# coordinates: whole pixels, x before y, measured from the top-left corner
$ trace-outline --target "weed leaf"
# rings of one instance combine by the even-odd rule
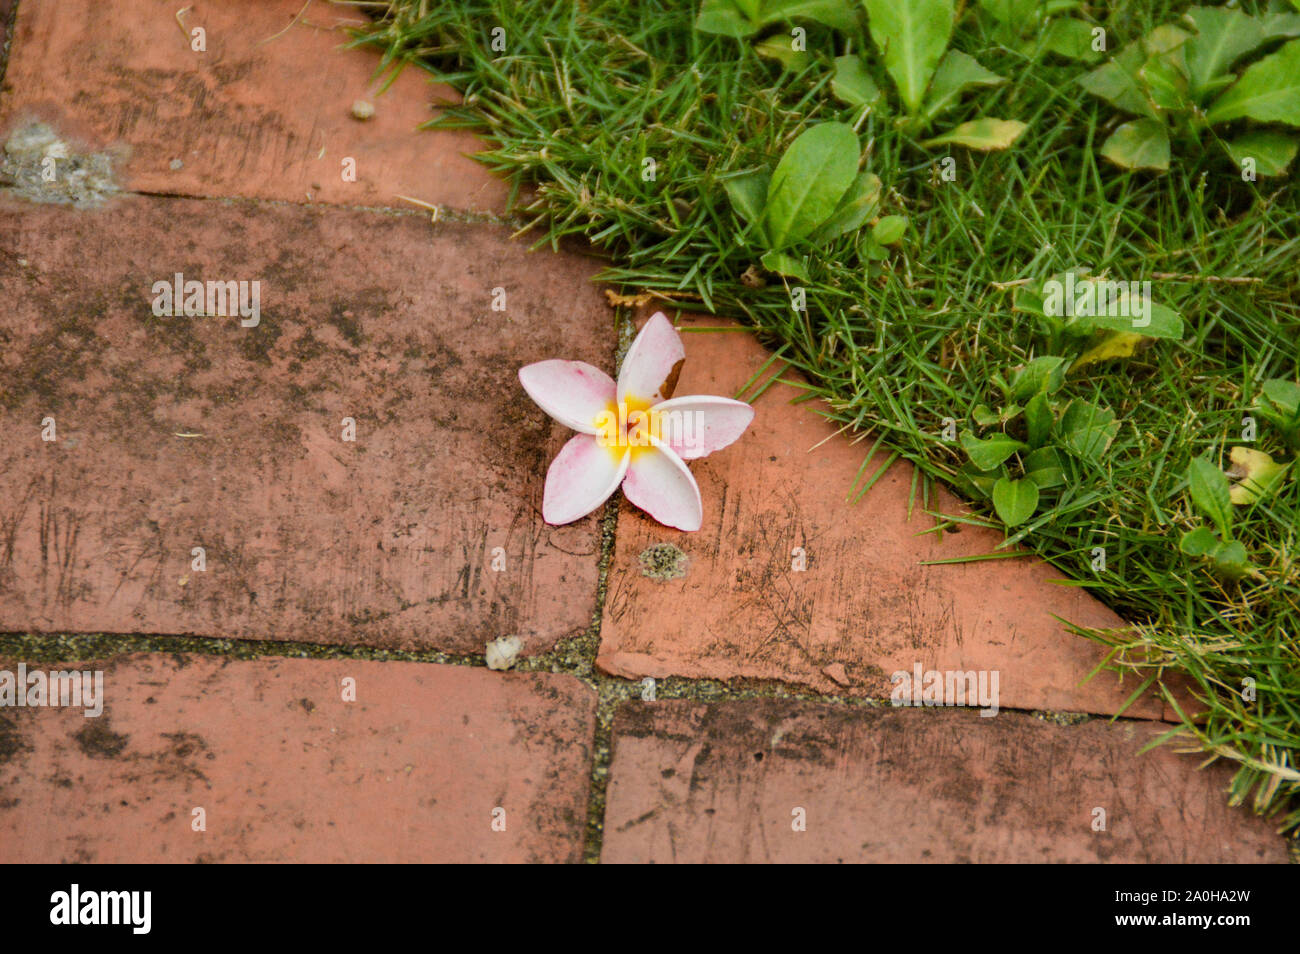
[[[925,141],[922,145],[926,147],[950,143],[981,151],[999,150],[1009,148],[1028,126],[1024,122],[991,118],[981,118],[960,124],[944,135]]]
[[[1167,130],[1163,123],[1154,119],[1140,119],[1120,125],[1101,147],[1101,154],[1122,167],[1130,169],[1150,169],[1168,171],[1170,158],[1170,145]]]
[[[1258,61],[1245,70],[1240,79],[1217,99],[1207,112],[1207,120],[1211,123],[1218,123],[1240,118],[1249,118],[1262,122],[1279,122],[1300,127],[1300,39],[1290,41],[1273,54]]]
[[[1003,476],[995,483],[992,494],[993,504],[998,515],[1008,527],[1014,527],[1024,523],[1032,516],[1037,507],[1039,496],[1039,487],[1034,481],[1027,479],[1013,480]]]
[[[945,50],[952,30],[954,13],[952,0],[863,0],[868,16],[871,39],[883,56],[886,67],[909,114],[919,114],[926,89]]]
[[[770,182],[764,213],[767,237],[773,249],[781,249],[807,236],[831,216],[856,177],[859,158],[858,140],[851,127],[843,123],[831,122],[812,126],[794,140],[779,162]]]
[[[1196,507],[1216,524],[1222,537],[1226,540],[1231,538],[1232,508],[1228,477],[1216,465],[1204,458],[1194,458],[1189,465],[1188,474],[1189,492]]]

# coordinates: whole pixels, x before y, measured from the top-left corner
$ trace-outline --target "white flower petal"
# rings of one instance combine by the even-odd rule
[[[547,524],[558,525],[570,523],[588,515],[606,501],[622,482],[628,470],[631,455],[626,449],[618,459],[588,434],[577,434],[566,443],[549,467],[544,487],[543,516]]]
[[[684,462],[667,446],[651,437],[652,447],[636,455],[632,461],[623,483],[623,493],[628,500],[661,523],[685,531],[697,531],[702,523],[702,501],[697,483]]]
[[[520,369],[519,378],[522,385],[533,401],[555,420],[583,434],[596,434],[598,430],[593,422],[597,416],[608,409],[615,399],[615,384],[612,378],[600,369],[581,361],[553,359],[530,364]]]
[[[657,436],[684,460],[700,458],[729,445],[741,436],[754,418],[754,410],[749,404],[719,396],[693,395],[674,398],[660,403],[652,409],[656,422]]]
[[[617,398],[621,403],[629,394],[652,403],[670,397],[685,357],[684,347],[678,334],[664,314],[660,312],[652,316],[634,340],[623,361],[617,384]]]

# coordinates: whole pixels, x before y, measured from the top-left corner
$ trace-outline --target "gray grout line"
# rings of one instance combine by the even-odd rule
[[[238,202],[279,207],[296,207],[368,212],[391,215],[422,217],[431,217],[434,213],[422,207],[409,205],[357,205],[323,201],[318,202],[234,195],[197,195],[188,193],[139,190],[122,190],[116,196],[223,202]],[[532,220],[523,218],[517,214],[489,212],[438,206],[437,217],[432,224],[446,222],[456,224],[488,224],[506,227],[516,231],[527,228]]]

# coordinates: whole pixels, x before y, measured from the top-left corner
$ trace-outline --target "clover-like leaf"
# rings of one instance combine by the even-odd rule
[[[1004,434],[995,434],[985,439],[981,439],[968,432],[963,432],[959,440],[975,467],[982,471],[992,470],[1000,465],[1018,450],[1027,449],[1027,445]]]

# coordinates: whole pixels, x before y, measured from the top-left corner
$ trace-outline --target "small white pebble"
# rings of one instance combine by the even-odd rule
[[[370,119],[375,114],[375,109],[373,105],[367,101],[363,100],[356,100],[351,107],[351,114],[355,119],[363,121]]]
[[[500,637],[486,644],[486,663],[489,669],[502,671],[512,668],[523,646],[523,642],[520,637],[511,635]]]
[[[173,171],[180,170],[183,166],[183,160],[177,158],[170,161],[169,168]]]

